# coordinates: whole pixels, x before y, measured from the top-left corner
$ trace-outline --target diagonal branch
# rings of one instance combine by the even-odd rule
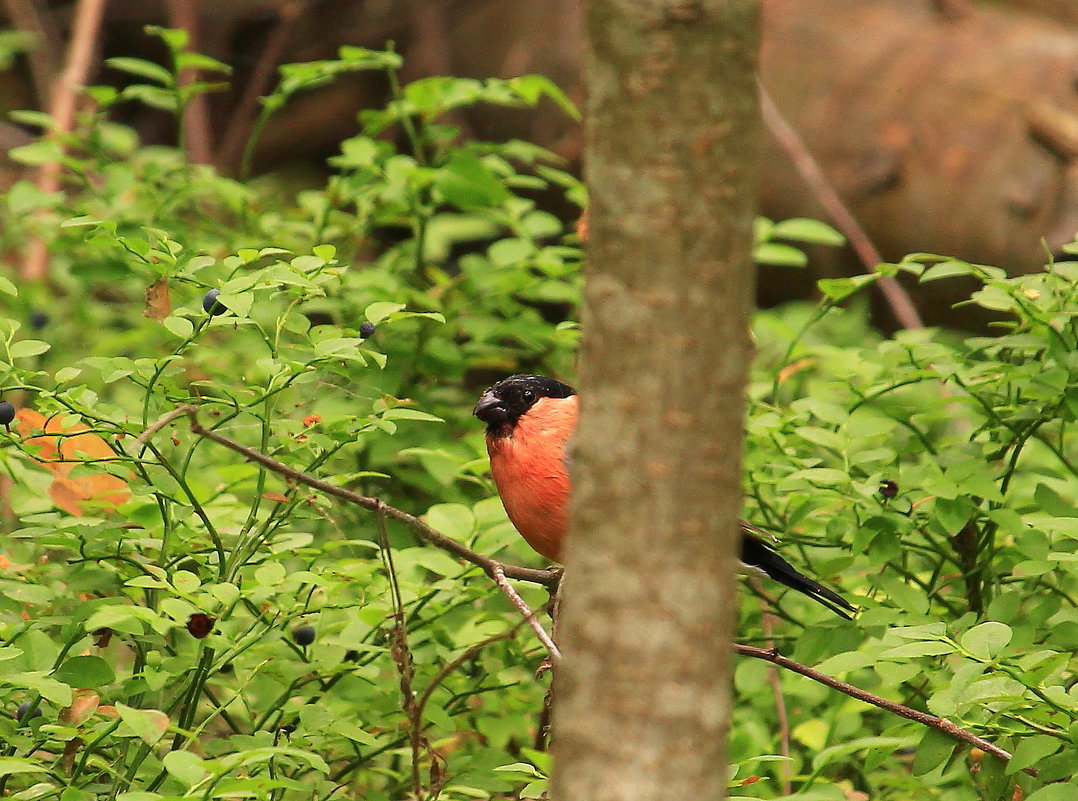
[[[963,742],[992,754],[1006,762],[1012,758],[1012,754],[948,720],[916,710],[902,704],[888,700],[785,657],[774,648],[766,649],[735,643],[735,649],[738,654],[763,660],[804,676],[866,703],[935,729],[958,741]],[[1028,775],[1037,776],[1036,768],[1023,768]]]
[[[867,270],[874,272],[884,260],[868,235],[833,187],[800,136],[784,117],[762,84],[759,87],[761,110],[764,122],[772,136],[784,151],[824,208],[834,224],[846,237],[859,259]],[[906,329],[924,329],[924,324],[908,293],[893,276],[882,276],[879,280],[879,287],[899,324]]]
[[[497,582],[496,574],[500,573],[506,577],[548,586],[556,584],[561,571],[541,570],[509,565],[480,554],[433,528],[419,518],[386,504],[378,498],[366,496],[332,484],[292,468],[254,449],[240,444],[200,424],[197,417],[197,408],[192,406],[179,407],[189,416],[192,433],[221,444],[269,470],[297,483],[311,487],[323,493],[379,514],[408,526],[423,540],[483,569],[486,574]]]

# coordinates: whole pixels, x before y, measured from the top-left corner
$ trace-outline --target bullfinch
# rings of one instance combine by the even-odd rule
[[[572,387],[550,378],[534,375],[513,375],[484,391],[472,412],[487,426],[486,441],[494,481],[508,517],[529,545],[541,555],[561,562],[568,525],[570,486],[566,445],[574,430],[578,412],[578,398]],[[741,561],[747,572],[765,575],[781,584],[804,594],[848,620],[856,608],[832,590],[801,574],[785,560],[759,535],[766,532],[741,521]]]

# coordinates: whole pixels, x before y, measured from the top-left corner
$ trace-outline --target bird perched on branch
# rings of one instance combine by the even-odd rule
[[[486,440],[493,478],[510,520],[532,548],[549,559],[561,561],[568,524],[570,488],[566,444],[574,430],[578,412],[578,401],[574,388],[555,380],[537,375],[514,375],[492,386],[482,394],[473,411],[474,415],[487,425]],[[764,575],[811,598],[847,619],[857,610],[837,593],[800,573],[778,554],[760,535],[764,531],[741,521],[741,561],[748,571]]]

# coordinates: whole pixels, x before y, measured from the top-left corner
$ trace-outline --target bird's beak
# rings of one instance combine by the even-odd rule
[[[492,425],[496,425],[507,421],[508,417],[508,411],[497,396],[489,390],[482,394],[473,410],[473,414],[479,419],[484,422]]]

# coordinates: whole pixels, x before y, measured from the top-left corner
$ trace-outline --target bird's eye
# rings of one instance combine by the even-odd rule
[[[526,403],[530,403],[534,400],[535,396],[533,391],[529,390],[525,390],[522,394],[522,400]]]

